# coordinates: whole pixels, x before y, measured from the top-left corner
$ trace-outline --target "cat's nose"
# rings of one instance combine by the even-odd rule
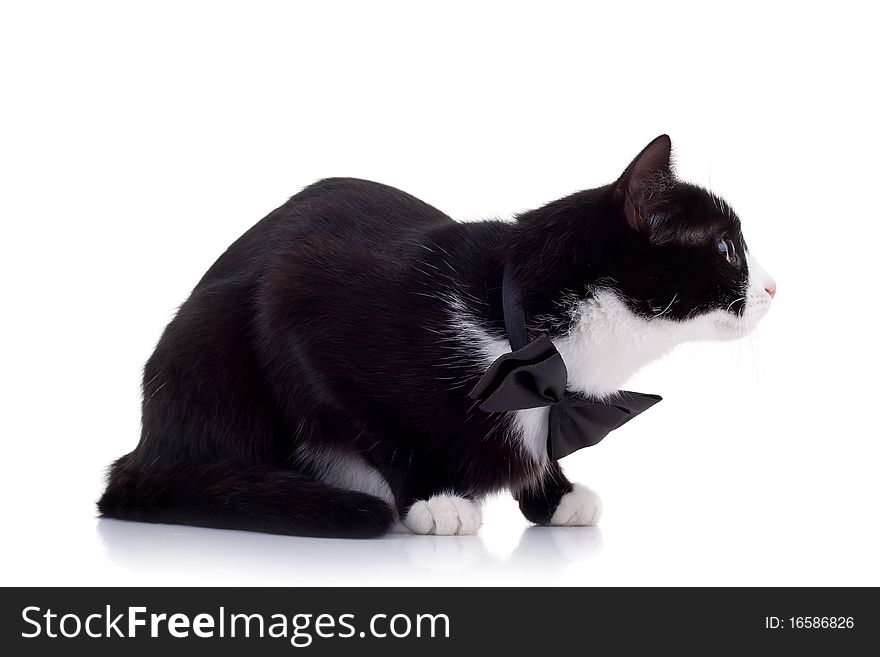
[[[776,291],[776,283],[772,283],[765,287],[765,290],[771,298],[775,297]]]

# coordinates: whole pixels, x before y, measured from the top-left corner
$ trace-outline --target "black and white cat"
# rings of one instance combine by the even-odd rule
[[[370,537],[384,533],[399,519],[410,531],[428,534],[473,534],[481,524],[480,499],[493,491],[511,490],[529,521],[557,525],[594,525],[601,512],[599,497],[586,487],[571,484],[547,454],[548,408],[486,414],[467,395],[493,361],[509,350],[502,313],[501,284],[505,265],[516,279],[530,336],[547,334],[566,361],[570,391],[596,399],[612,395],[636,370],[686,340],[737,338],[747,333],[768,310],[776,284],[748,253],[736,214],[724,201],[701,188],[676,180],[670,166],[670,139],[664,135],[650,143],[613,184],[574,194],[518,216],[515,221],[456,222],[438,210],[397,189],[358,179],[327,179],[307,187],[244,234],[210,268],[164,332],[144,371],[142,435],[136,450],[114,462],[99,509],[107,517],[314,536]]]

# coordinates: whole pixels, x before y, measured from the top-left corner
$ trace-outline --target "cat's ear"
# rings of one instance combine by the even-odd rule
[[[649,222],[661,200],[662,193],[672,181],[673,177],[671,163],[671,138],[664,134],[654,139],[635,157],[617,182],[615,188],[615,199],[622,204],[624,215],[629,226],[636,231],[646,233],[649,229]]]

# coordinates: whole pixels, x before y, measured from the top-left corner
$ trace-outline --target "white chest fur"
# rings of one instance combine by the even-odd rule
[[[636,316],[612,292],[601,292],[588,300],[579,302],[571,311],[573,320],[569,332],[553,341],[568,367],[568,389],[592,397],[599,398],[611,395],[639,368],[662,355],[683,340],[684,334],[693,330],[681,323],[657,318],[650,321]],[[511,348],[505,338],[491,334],[473,317],[464,310],[464,304],[455,301],[452,305],[454,327],[463,341],[478,352],[478,359],[486,367]],[[549,408],[537,408],[512,412],[512,430],[524,451],[539,463],[546,461],[546,443]]]
[[[685,339],[693,330],[684,323],[658,318],[648,320],[636,315],[613,293],[603,291],[588,300],[580,302],[572,311],[572,328],[568,333],[554,342],[568,369],[568,385],[571,390],[590,396],[600,398],[614,394],[638,369],[662,356]]]

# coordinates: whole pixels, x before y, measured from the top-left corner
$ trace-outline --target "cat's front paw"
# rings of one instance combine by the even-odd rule
[[[426,500],[416,501],[409,509],[403,521],[404,525],[411,531],[418,534],[449,535],[471,535],[476,533],[482,522],[481,512],[479,506],[469,499],[451,495],[436,495]]]
[[[585,486],[574,483],[572,491],[563,496],[552,517],[549,524],[563,526],[592,526],[597,524],[602,512],[602,504],[599,495]]]

